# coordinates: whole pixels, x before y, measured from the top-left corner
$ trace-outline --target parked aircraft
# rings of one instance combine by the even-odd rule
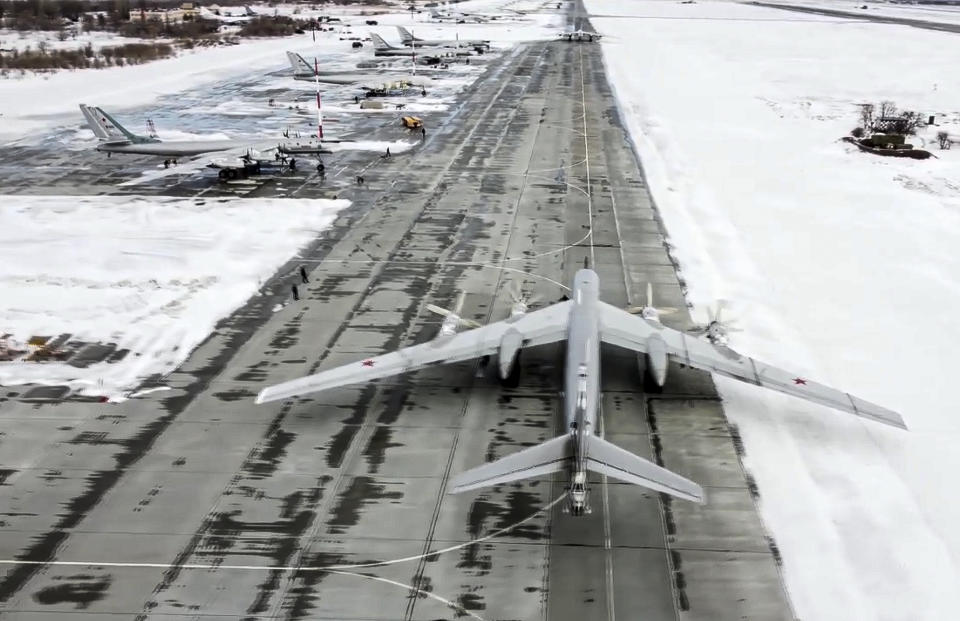
[[[593,32],[587,32],[579,29],[574,31],[567,31],[559,33],[558,37],[566,41],[591,42],[598,41],[602,38],[601,34]]]
[[[431,19],[442,22],[469,23],[487,23],[493,19],[498,19],[500,16],[493,16],[477,14],[455,12],[441,13],[435,11],[431,13]]]
[[[345,365],[263,389],[256,398],[259,404],[399,374],[423,368],[498,354],[500,378],[507,379],[519,372],[521,349],[566,340],[566,366],[564,378],[564,434],[546,442],[454,476],[448,490],[456,493],[567,470],[572,483],[567,493],[567,508],[574,516],[589,512],[588,470],[687,500],[703,501],[703,491],[699,485],[597,437],[597,420],[600,390],[600,346],[602,342],[645,354],[650,374],[662,387],[670,361],[716,373],[790,394],[895,427],[906,428],[897,413],[788,372],[634,315],[599,300],[599,276],[590,269],[579,270],[574,277],[571,299],[475,329],[451,334],[454,321],[433,341]]]
[[[419,59],[425,59],[432,58],[439,61],[442,56],[468,56],[471,52],[465,48],[441,47],[435,47],[431,48],[431,54],[426,55],[419,53],[416,45],[409,47],[400,47],[394,46],[388,43],[376,33],[371,33],[371,38],[374,44],[374,52],[375,56],[398,56],[415,57]]]
[[[248,141],[229,140],[207,141],[164,141],[152,136],[137,135],[127,130],[111,116],[100,108],[80,104],[81,111],[99,141],[96,149],[110,155],[114,153],[149,155],[171,158],[177,158],[211,154],[217,154],[216,158],[192,163],[203,167],[216,168],[222,181],[259,173],[262,165],[272,165],[286,163],[286,155],[315,156],[330,152],[320,140]],[[191,167],[173,167],[163,174],[173,174],[186,171]],[[272,151],[278,154],[272,159],[261,159],[261,154]],[[323,169],[323,163],[318,163],[318,169]],[[157,178],[162,175],[152,175],[150,179]]]
[[[234,24],[245,23],[259,16],[248,6],[244,6],[242,11],[232,11],[226,8],[214,10],[204,7],[200,7],[200,12],[201,16],[207,19],[216,20],[228,24]]]
[[[324,72],[314,73],[315,69],[299,54],[288,51],[287,55],[290,63],[294,70],[294,78],[298,80],[340,85],[347,85],[354,84],[366,89],[372,90],[394,85],[403,85],[424,87],[433,83],[429,77],[404,73]]]
[[[181,157],[225,151],[245,146],[234,140],[202,141],[163,141],[156,137],[136,135],[128,131],[107,113],[100,108],[80,104],[81,111],[99,141],[96,149],[101,152],[152,155],[171,157]]]
[[[458,38],[454,40],[426,40],[415,36],[403,26],[396,26],[404,46],[429,47],[453,47],[457,48],[462,47],[475,49],[479,51],[484,51],[490,48],[490,40],[466,40]]]

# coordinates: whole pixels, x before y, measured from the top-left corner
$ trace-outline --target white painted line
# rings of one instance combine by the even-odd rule
[[[91,561],[35,561],[16,559],[0,559],[0,565],[15,565],[65,567],[92,567],[142,569],[169,569],[173,567],[180,569],[214,571],[220,570],[231,571],[255,571],[266,572],[271,571],[294,572],[342,572],[346,570],[387,566],[418,560],[431,556],[435,556],[485,542],[505,534],[541,514],[550,510],[565,497],[560,497],[523,519],[480,538],[420,554],[383,561],[365,563],[313,566],[274,566],[252,565],[235,565],[220,563],[187,563],[175,565],[168,563]]]

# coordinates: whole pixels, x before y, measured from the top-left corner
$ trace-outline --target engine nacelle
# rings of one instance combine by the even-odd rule
[[[518,353],[522,346],[523,338],[519,331],[514,328],[509,328],[504,334],[501,339],[499,351],[499,370],[501,379],[506,380],[510,375]]]
[[[660,335],[655,333],[648,337],[646,344],[646,350],[647,368],[651,377],[657,385],[661,387],[665,384],[668,366],[667,348],[665,343]]]

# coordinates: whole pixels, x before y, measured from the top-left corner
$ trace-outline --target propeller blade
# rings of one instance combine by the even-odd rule
[[[727,301],[722,299],[717,302],[716,306],[716,310],[715,321],[722,323],[722,315],[723,311],[727,306]]]
[[[658,313],[662,315],[666,315],[671,314],[678,312],[678,308],[668,307],[663,307],[661,308],[657,308]]]
[[[443,316],[449,316],[453,314],[452,312],[446,309],[441,308],[433,304],[427,304],[425,308],[429,311]]]
[[[454,314],[458,315],[461,313],[465,300],[466,292],[460,292],[456,300],[453,312]]]
[[[652,283],[648,282],[646,286],[646,305],[652,308],[653,304],[653,290]]]
[[[517,280],[512,280],[508,292],[512,302],[516,303],[521,300],[521,283]]]
[[[459,318],[460,325],[474,329],[482,327],[480,323],[470,319],[463,318]]]
[[[645,307],[639,306],[632,306],[625,308],[626,312],[633,314],[642,314],[644,310]]]

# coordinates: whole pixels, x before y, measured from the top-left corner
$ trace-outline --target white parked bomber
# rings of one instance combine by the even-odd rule
[[[571,299],[465,332],[442,334],[440,338],[263,389],[256,398],[259,404],[399,374],[430,366],[453,363],[498,354],[501,379],[505,379],[518,370],[521,349],[566,340],[566,366],[564,378],[564,433],[556,438],[454,476],[448,491],[455,493],[566,471],[571,479],[566,505],[571,514],[579,515],[590,512],[587,472],[591,471],[690,501],[703,501],[703,490],[695,483],[599,438],[597,420],[600,390],[600,344],[605,343],[644,353],[652,375],[662,386],[670,360],[790,394],[895,427],[906,428],[902,419],[897,413],[788,372],[690,336],[599,301],[599,276],[590,269],[581,269],[574,276]]]
[[[89,126],[98,139],[97,150],[102,152],[150,155],[173,157],[184,157],[209,153],[222,152],[244,147],[246,145],[235,140],[221,140],[163,141],[154,136],[145,136],[134,134],[126,129],[105,111],[98,107],[80,104],[80,109]]]
[[[437,47],[472,48],[478,51],[485,51],[490,49],[490,40],[467,40],[458,38],[454,40],[428,40],[417,37],[403,26],[396,26],[401,38],[402,45],[410,47]]]
[[[320,72],[317,66],[313,67],[299,54],[288,50],[287,57],[294,71],[294,78],[299,80],[339,85],[349,85],[354,84],[366,89],[373,89],[382,88],[389,85],[400,84],[424,87],[433,84],[430,77],[405,73]]]
[[[388,57],[394,56],[399,57],[413,57],[421,60],[425,62],[432,60],[438,62],[445,56],[468,56],[472,54],[469,48],[446,47],[432,47],[429,54],[425,54],[420,52],[417,45],[409,47],[398,47],[390,44],[376,33],[371,33],[370,36],[374,46],[374,55]]]
[[[149,180],[155,180],[165,175],[181,174],[203,167],[218,170],[218,177],[223,181],[233,180],[253,174],[259,174],[263,165],[271,166],[281,163],[293,164],[278,155],[272,159],[262,159],[262,155],[269,152],[277,152],[282,156],[318,156],[330,152],[321,141],[273,140],[162,140],[153,135],[145,136],[132,133],[101,108],[80,104],[80,109],[92,131],[98,139],[97,150],[109,154],[149,155],[168,158],[186,158],[216,154],[215,158],[194,159],[186,165],[167,168],[165,173],[149,175]],[[324,168],[321,162],[317,170]]]

